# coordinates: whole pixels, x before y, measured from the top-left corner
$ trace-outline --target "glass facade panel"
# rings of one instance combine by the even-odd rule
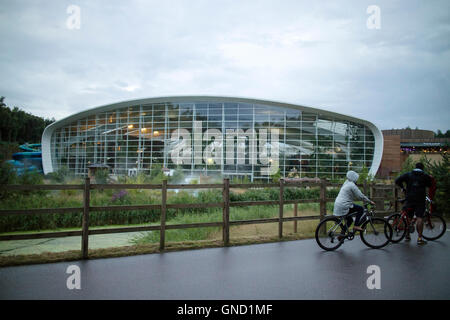
[[[336,117],[325,116],[292,108],[250,103],[211,101],[175,103],[147,103],[143,105],[134,105],[96,114],[73,122],[54,130],[50,142],[50,148],[53,171],[65,165],[77,175],[86,175],[89,164],[108,164],[111,168],[111,172],[118,175],[134,174],[138,172],[149,173],[153,170],[181,168],[186,174],[195,176],[212,174],[226,176],[248,176],[252,181],[258,179],[269,180],[271,175],[279,171],[284,177],[294,172],[301,177],[341,177],[350,169],[360,170],[362,166],[371,167],[375,148],[375,139],[371,130],[363,125]]]

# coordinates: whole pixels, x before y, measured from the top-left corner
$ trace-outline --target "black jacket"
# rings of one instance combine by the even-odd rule
[[[433,182],[432,177],[428,175],[419,169],[415,169],[412,171],[404,174],[397,178],[395,182],[399,187],[404,188],[404,184],[406,184],[406,197],[407,203],[413,203],[418,204],[425,203],[426,193],[426,187],[431,187]]]

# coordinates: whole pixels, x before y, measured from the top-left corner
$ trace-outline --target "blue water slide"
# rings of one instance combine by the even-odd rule
[[[22,152],[14,153],[12,156],[13,160],[15,160],[19,161],[25,159],[42,159],[42,152],[38,151],[40,152]]]
[[[43,173],[42,166],[42,159],[41,144],[22,144],[19,148],[25,152],[17,152],[12,155],[12,160],[6,161],[13,166],[18,175],[20,175],[27,171],[32,172],[34,171]]]
[[[26,143],[18,147],[22,150],[30,152],[39,152],[41,149],[41,144],[30,144]]]

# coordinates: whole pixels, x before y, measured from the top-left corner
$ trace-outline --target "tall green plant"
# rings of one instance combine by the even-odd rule
[[[57,170],[53,172],[48,174],[47,177],[52,181],[58,183],[66,183],[69,181],[73,180],[74,176],[70,170],[67,166],[62,166],[57,169]]]
[[[98,169],[95,171],[95,175],[94,175],[96,183],[101,184],[106,184],[108,180],[109,174],[109,170],[105,168],[106,169],[100,168],[102,169]]]
[[[450,196],[449,198],[450,190],[450,158],[448,154],[444,153],[442,155],[442,159],[440,162],[432,161],[424,155],[422,156],[420,162],[424,163],[425,171],[434,177],[436,181],[436,192],[435,196],[434,201],[439,212],[446,215],[450,215]]]
[[[273,174],[271,176],[272,181],[276,183],[277,181],[278,183],[281,177],[281,172],[279,167],[278,170]]]
[[[415,164],[411,157],[408,157],[404,162],[403,164],[400,172],[399,175],[401,175],[408,172],[412,171],[415,168]]]
[[[4,185],[15,184],[18,178],[16,173],[11,164],[2,161],[0,164],[0,185]],[[6,197],[10,196],[11,193],[6,189],[0,189],[0,199],[6,198]]]
[[[363,166],[360,172],[359,171],[359,176],[358,183],[362,184],[365,183],[370,183],[374,182],[375,179],[373,175],[369,173],[369,169],[364,165]]]
[[[172,176],[169,176],[169,182],[174,183],[181,183],[183,182],[185,178],[182,168],[179,165],[174,171]]]

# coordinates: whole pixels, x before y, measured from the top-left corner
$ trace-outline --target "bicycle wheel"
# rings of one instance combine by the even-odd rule
[[[340,219],[333,217],[328,217],[321,221],[317,227],[315,233],[315,237],[316,241],[321,248],[328,251],[332,251],[336,249],[342,245],[343,241],[339,241],[338,236],[345,233],[343,227],[340,223]]]
[[[387,218],[387,220],[389,224],[392,228],[392,235],[391,240],[393,243],[397,243],[401,241],[405,236],[407,231],[407,224],[406,219],[401,217],[402,216],[398,213],[394,213]]]
[[[439,215],[431,214],[433,215],[428,215],[424,217],[423,224],[424,224],[423,229],[423,237],[427,240],[435,240],[441,237],[446,231],[446,223],[444,219]]]
[[[390,224],[385,219],[376,217],[371,217],[361,225],[363,231],[360,232],[362,242],[371,248],[378,249],[388,245],[392,238],[392,228]]]

